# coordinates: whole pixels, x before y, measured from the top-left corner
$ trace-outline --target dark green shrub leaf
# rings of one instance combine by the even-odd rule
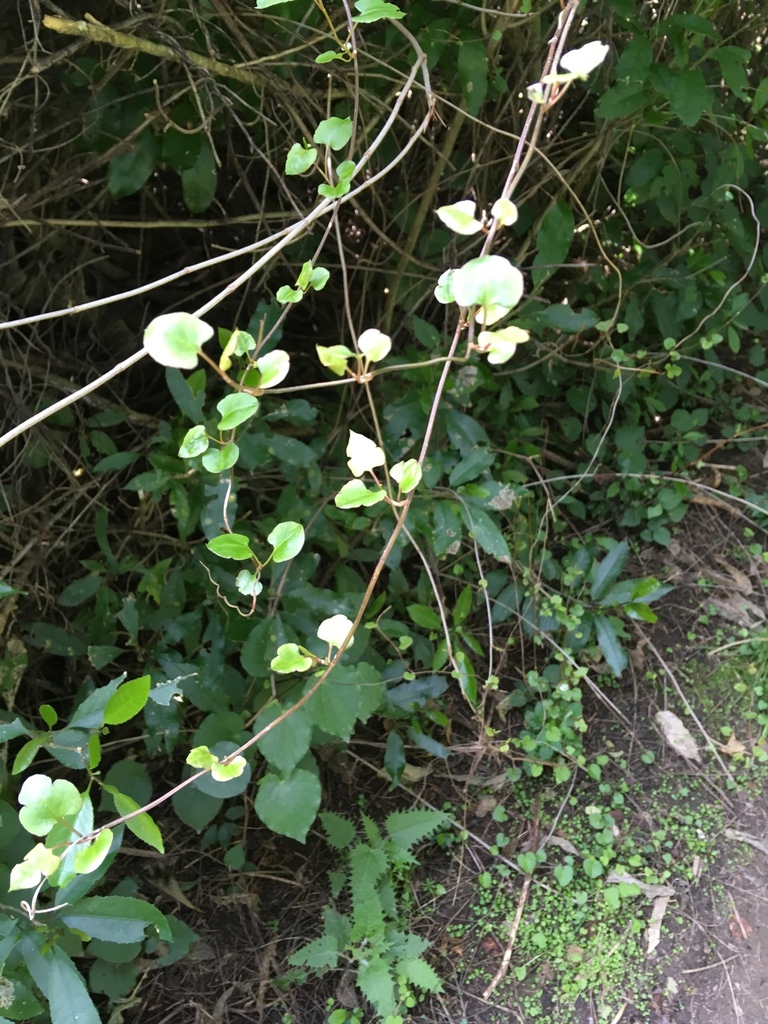
[[[304,769],[299,769],[282,779],[269,772],[260,783],[255,802],[255,811],[262,822],[274,832],[287,836],[303,843],[319,808],[321,796],[321,788],[319,780],[316,775]]]

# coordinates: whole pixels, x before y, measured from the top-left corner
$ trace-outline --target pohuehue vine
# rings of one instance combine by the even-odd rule
[[[681,399],[701,357],[726,339],[735,353],[749,321],[747,283],[754,275],[758,250],[734,208],[741,155],[719,168],[712,148],[694,215],[719,209],[743,266],[725,276],[716,266],[734,257],[720,248],[710,267],[693,246],[670,271],[612,213],[603,232],[572,185],[541,205],[520,200],[551,124],[578,90],[601,74],[611,46],[597,38],[575,44],[577,0],[556,11],[547,49],[525,94],[526,113],[503,184],[496,180],[487,205],[467,198],[433,204],[441,246],[454,255],[429,281],[429,291],[446,314],[441,334],[433,310],[410,316],[409,340],[355,306],[342,244],[334,269],[326,252],[354,204],[387,182],[434,128],[438,98],[432,72],[448,82],[455,51],[462,102],[455,123],[478,116],[492,82],[486,42],[458,38],[415,5],[414,14],[382,0],[358,0],[338,22],[321,1],[314,6],[333,47],[314,54],[313,62],[353,76],[352,98],[328,91],[328,114],[288,141],[280,178],[299,181],[312,200],[287,227],[224,254],[107,298],[7,321],[5,330],[67,318],[180,281],[199,269],[254,253],[254,261],[193,311],[163,312],[145,324],[142,348],[83,388],[31,416],[0,438],[2,446],[49,419],[147,357],[162,367],[179,414],[160,425],[139,474],[137,453],[111,449],[99,420],[89,426],[90,443],[103,449],[99,472],[130,469],[124,488],[146,504],[168,506],[180,547],[148,568],[110,545],[107,508],[96,513],[94,533],[103,561],[92,559],[59,597],[60,607],[78,609],[71,631],[35,623],[28,642],[105,670],[129,650],[137,668],[80,693],[64,723],[50,703],[39,706],[39,723],[9,711],[0,727],[3,742],[21,740],[9,773],[24,780],[3,811],[10,892],[20,897],[0,922],[0,948],[14,1019],[35,1019],[45,997],[52,1024],[98,1022],[99,1014],[74,961],[89,944],[167,942],[166,963],[185,954],[194,938],[184,923],[115,886],[101,894],[127,831],[160,853],[165,847],[155,811],[169,802],[182,822],[202,832],[229,799],[254,791],[253,811],[271,831],[304,842],[322,805],[316,746],[349,742],[356,727],[377,715],[390,721],[383,764],[395,784],[407,766],[405,742],[438,758],[448,752],[438,734],[447,716],[434,702],[453,684],[493,739],[485,702],[499,686],[508,651],[495,632],[513,617],[525,635],[555,652],[551,664],[513,682],[504,700],[524,715],[515,743],[531,778],[548,771],[562,784],[578,771],[600,772],[583,754],[582,686],[611,703],[579,656],[598,651],[615,678],[627,667],[628,622],[654,620],[651,604],[669,591],[652,578],[625,579],[630,546],[596,532],[554,560],[522,464],[539,456],[538,408],[545,399],[566,396],[560,436],[581,446],[551,503],[579,521],[588,517],[580,487],[594,485],[596,501],[641,493],[623,517],[660,544],[692,495],[687,471],[702,455],[706,417]],[[440,989],[421,940],[399,928],[388,889],[414,863],[412,849],[446,821],[440,812],[412,811],[389,817],[384,833],[366,816],[362,841],[349,820],[325,813],[322,824],[333,848],[348,848],[349,917],[327,908],[323,936],[294,954],[293,964],[322,974],[345,957],[355,962],[358,986],[379,1015],[395,1024],[415,991]],[[594,108],[603,125],[657,103],[691,129],[714,107],[699,63],[714,59],[728,88],[747,97],[746,51],[713,38],[699,15],[676,15],[642,33],[635,14],[615,4],[623,44],[613,77]],[[115,199],[140,191],[159,166],[178,174],[188,211],[205,212],[216,192],[216,156],[208,135],[184,127],[201,111],[180,100],[161,139],[152,132],[152,96],[132,107],[130,83],[117,77],[96,94],[83,144],[103,154],[114,110],[132,149],[107,158],[108,189]],[[662,171],[664,147],[643,125],[620,201],[629,208],[653,198],[665,230],[674,231],[695,175],[685,143]],[[148,728],[150,754],[185,752],[181,779],[154,797],[129,758],[105,766],[103,740],[113,730],[142,720]],[[302,307],[319,301],[335,277],[342,280],[344,336],[293,357],[280,339]],[[396,91],[369,122],[363,121],[360,68],[370,57],[368,32],[379,46],[402,39]],[[613,432],[616,410],[633,395],[678,431],[664,450],[670,464],[661,486],[644,453],[657,440],[636,410]],[[409,226],[392,301],[408,307],[407,283],[430,257],[417,217],[401,207],[396,214]],[[265,272],[274,276],[246,324],[215,323],[211,312]],[[598,276],[544,290],[582,236],[592,238]],[[284,482],[270,506],[246,508],[247,476],[278,462]],[[319,416],[312,395],[338,394],[342,416],[334,443],[303,433]],[[94,22],[47,18],[48,29],[129,48],[131,39]],[[282,42],[302,26],[290,0],[257,0]],[[465,542],[477,566],[473,579],[462,566],[447,601],[433,561],[454,557]],[[491,440],[472,406],[499,400],[508,412],[508,438]],[[141,44],[139,52],[227,76],[226,61],[209,67],[196,48],[159,52]],[[635,343],[649,323],[642,288],[652,288],[662,345],[645,348]],[[383,581],[408,594],[406,552],[421,566],[417,585],[393,612]],[[593,387],[570,375],[587,346],[597,369]],[[537,252],[508,256],[517,230],[534,234]],[[73,779],[39,771],[34,763],[42,751],[56,759]],[[25,656],[16,648],[5,660],[14,696]],[[329,551],[335,551],[335,576],[321,587],[312,582]],[[517,375],[513,362],[534,343],[545,346]],[[675,55],[666,76],[652,58],[663,45]],[[479,643],[469,622],[473,612],[486,624],[486,644]],[[187,737],[182,732],[184,703],[197,709]],[[531,384],[537,361],[550,363],[551,374]],[[228,863],[243,865],[246,851],[233,844]],[[549,358],[547,339],[558,340],[563,358]],[[610,447],[616,468],[598,475]],[[457,174],[458,185],[470,180],[469,161]],[[115,584],[121,577],[139,580],[128,591]]]

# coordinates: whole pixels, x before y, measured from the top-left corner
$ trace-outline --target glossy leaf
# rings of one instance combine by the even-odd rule
[[[405,494],[410,493],[420,482],[422,478],[422,470],[417,460],[410,459],[406,461],[397,463],[391,468],[390,473],[392,477],[400,486],[401,491]]]

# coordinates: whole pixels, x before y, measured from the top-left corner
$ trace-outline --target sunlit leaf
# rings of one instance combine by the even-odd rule
[[[385,464],[385,456],[380,447],[372,440],[350,429],[350,434],[346,452],[348,459],[347,463],[350,470],[355,477],[360,477],[365,473]]]
[[[384,500],[387,494],[383,488],[368,489],[361,480],[356,479],[346,483],[336,495],[334,501],[338,508],[370,507]]]
[[[194,369],[197,365],[200,346],[211,338],[214,332],[214,328],[188,313],[179,312],[161,315],[150,322],[144,330],[143,344],[146,351],[154,360],[164,366],[182,369]]]
[[[369,328],[362,333],[358,339],[358,347],[370,362],[377,362],[385,358],[389,353],[391,349],[391,338],[377,329],[373,328]]]
[[[319,626],[317,632],[317,636],[332,647],[341,647],[344,641],[352,628],[353,624],[351,620],[342,614],[338,614],[325,619]],[[347,645],[347,649],[352,646],[355,637],[352,637]]]
[[[341,345],[326,347],[317,345],[316,349],[320,363],[338,376],[344,376],[347,366],[347,361],[355,356],[354,352],[345,346]]]
[[[294,643],[280,645],[276,656],[271,661],[270,666],[272,670],[283,674],[305,671],[313,665],[313,659],[302,653],[298,645]]]
[[[472,235],[482,230],[484,224],[475,218],[476,204],[473,200],[463,200],[454,204],[437,208],[436,213],[439,219],[449,228],[457,234],[464,235]]]
[[[420,482],[422,478],[422,470],[417,460],[410,459],[403,462],[400,462],[391,467],[390,474],[392,477],[400,486],[403,493],[408,493],[414,489]]]

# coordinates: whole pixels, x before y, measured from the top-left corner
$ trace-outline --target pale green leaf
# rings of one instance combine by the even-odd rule
[[[150,322],[144,330],[143,344],[146,351],[154,360],[162,365],[182,369],[194,369],[197,365],[200,346],[212,337],[214,332],[212,327],[188,313],[179,312],[161,315]]]
[[[242,392],[237,392],[227,396],[218,402],[216,407],[221,416],[218,426],[218,430],[231,430],[251,418],[259,408],[259,400],[255,396]]]

